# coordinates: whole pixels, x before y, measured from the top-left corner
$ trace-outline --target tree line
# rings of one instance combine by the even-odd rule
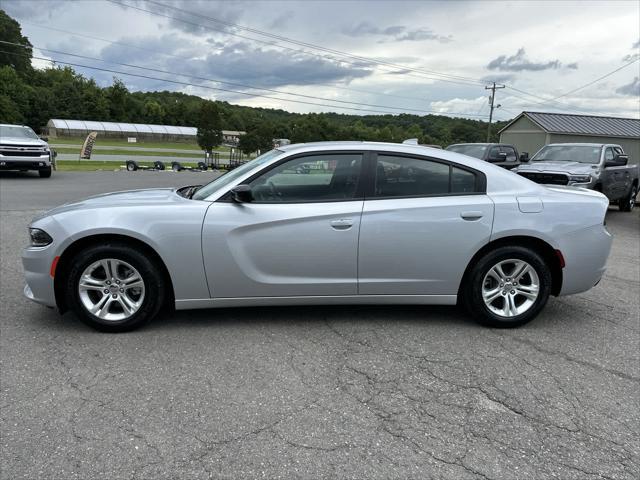
[[[487,123],[482,121],[433,115],[355,115],[335,113],[298,114],[279,109],[258,108],[235,105],[222,101],[210,101],[197,96],[172,91],[130,92],[121,79],[115,78],[109,87],[101,87],[93,79],[87,78],[68,67],[36,69],[31,66],[32,49],[0,44],[0,123],[26,124],[38,132],[43,131],[49,119],[54,118],[173,125],[200,127],[216,134],[208,142],[217,141],[219,129],[247,131],[240,146],[245,152],[269,149],[273,138],[289,138],[293,143],[329,140],[362,140],[392,142],[400,142],[408,138],[418,138],[420,143],[444,146],[460,142],[483,142],[486,138]],[[30,46],[30,42],[22,33],[19,23],[0,10],[0,40]],[[497,122],[493,128],[493,140],[497,140],[497,132],[506,122]]]

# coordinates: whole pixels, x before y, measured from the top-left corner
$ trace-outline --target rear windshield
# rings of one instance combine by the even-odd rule
[[[459,145],[452,145],[446,148],[447,150],[481,159],[482,159],[489,145],[474,145],[470,144],[466,145],[461,144]]]
[[[19,126],[0,126],[0,139],[7,137],[21,138],[34,139],[38,139],[38,137],[29,127]]]
[[[556,145],[552,146],[545,146],[532,157],[531,161],[557,161],[576,162],[592,164],[598,164],[600,160],[601,147],[597,146],[575,145]]]

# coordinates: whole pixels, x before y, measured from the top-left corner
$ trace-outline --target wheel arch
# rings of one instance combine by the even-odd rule
[[[538,237],[523,235],[513,235],[499,238],[492,241],[486,244],[476,252],[468,264],[462,277],[458,291],[458,298],[462,298],[463,288],[473,267],[486,253],[497,248],[507,246],[519,246],[529,248],[541,255],[543,259],[550,269],[552,278],[552,284],[551,293],[555,296],[559,295],[562,288],[563,277],[561,261],[556,250],[553,246]]]
[[[153,247],[141,240],[124,234],[105,234],[93,234],[76,240],[67,246],[60,256],[55,269],[54,284],[54,291],[56,304],[60,312],[64,313],[68,308],[62,286],[65,276],[71,265],[71,261],[78,252],[84,249],[97,244],[104,244],[110,242],[124,243],[139,249],[151,257],[153,261],[157,264],[161,271],[168,287],[169,296],[165,299],[165,304],[173,308],[175,301],[175,295],[172,280],[166,265],[160,256]]]

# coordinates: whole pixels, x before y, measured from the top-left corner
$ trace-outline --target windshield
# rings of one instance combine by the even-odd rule
[[[447,150],[481,159],[483,158],[488,145],[466,144],[462,144],[458,145],[452,145],[447,148]]]
[[[35,134],[31,128],[22,126],[0,126],[0,139],[7,137],[21,138],[34,139],[40,138]]]
[[[203,200],[217,190],[229,184],[257,166],[264,164],[268,162],[275,157],[283,153],[281,150],[274,149],[241,166],[236,168],[228,173],[221,176],[200,188],[193,194],[192,199],[197,200]]]
[[[554,161],[575,162],[591,164],[598,164],[600,160],[601,147],[597,146],[575,145],[557,145],[553,146],[545,146],[532,157],[531,161]]]

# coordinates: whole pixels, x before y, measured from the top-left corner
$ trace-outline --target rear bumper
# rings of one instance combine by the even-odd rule
[[[563,271],[563,282],[560,295],[568,295],[587,291],[597,284],[605,273],[606,265],[612,245],[612,236],[603,225],[597,225],[566,234],[560,239],[559,246],[565,260],[565,267]]]

